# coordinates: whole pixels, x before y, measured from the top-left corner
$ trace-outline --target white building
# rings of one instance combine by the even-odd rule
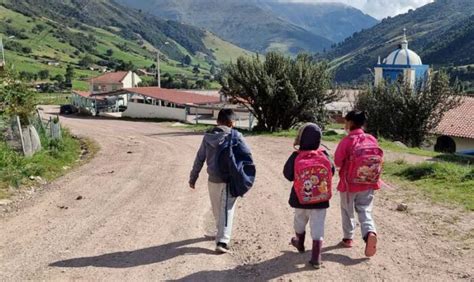
[[[125,88],[130,88],[137,87],[140,82],[142,81],[138,75],[130,71],[126,72],[127,71],[121,71],[115,72],[106,73],[100,76],[90,79],[89,81],[91,89],[91,93],[96,94],[110,92],[119,90]]]
[[[385,82],[396,82],[401,77],[413,87],[417,81],[425,81],[429,74],[429,65],[423,65],[420,56],[408,48],[408,41],[405,33],[398,49],[389,54],[381,64],[379,56],[378,62],[374,69],[375,83],[375,87]]]
[[[470,151],[474,152],[474,97],[464,97],[461,105],[458,107],[447,112],[438,126],[436,130],[438,136],[435,147],[436,151],[449,153]]]

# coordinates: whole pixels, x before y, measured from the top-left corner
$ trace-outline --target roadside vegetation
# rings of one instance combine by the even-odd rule
[[[36,94],[25,81],[21,79],[19,74],[11,69],[8,69],[4,72],[0,73],[0,198],[8,197],[15,189],[33,182],[41,182],[51,180],[61,175],[71,167],[75,165],[82,151],[90,151],[85,143],[75,138],[64,128],[62,132],[62,139],[52,139],[43,126],[36,125],[43,122],[36,117],[34,117],[36,109]],[[12,130],[9,121],[16,118],[17,116],[21,122],[22,126],[35,125],[39,135],[42,149],[31,157],[24,156],[21,150],[10,147],[6,139],[6,132]],[[22,143],[18,136],[16,142]]]
[[[465,160],[463,161],[461,157],[455,162],[452,160],[457,157],[450,155],[451,161],[426,162],[418,164],[409,164],[402,160],[393,162],[386,163],[384,167],[384,177],[389,181],[395,181],[397,185],[406,189],[416,188],[435,202],[443,204],[453,204],[470,211],[474,211],[474,167]]]
[[[0,199],[8,197],[12,192],[11,188],[18,188],[24,185],[33,184],[37,184],[39,177],[45,181],[50,181],[62,175],[72,167],[79,158],[81,151],[81,141],[74,137],[68,132],[63,130],[63,138],[59,141],[48,140],[46,136],[42,135],[43,150],[37,153],[32,157],[28,158],[8,147],[4,141],[0,141]]]

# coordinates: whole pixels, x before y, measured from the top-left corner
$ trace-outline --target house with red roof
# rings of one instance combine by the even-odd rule
[[[130,88],[137,87],[140,82],[142,81],[138,75],[131,71],[120,71],[114,72],[106,73],[97,77],[92,78],[88,81],[91,88],[91,91],[93,94],[110,92],[119,90],[125,88]]]
[[[436,141],[435,150],[441,152],[446,152],[450,153],[468,151],[474,151],[474,97],[464,97],[460,106],[447,112],[440,123],[437,127],[435,132],[438,136]]]

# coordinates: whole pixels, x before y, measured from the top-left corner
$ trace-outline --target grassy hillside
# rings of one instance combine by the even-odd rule
[[[152,66],[156,59],[156,45],[159,40],[164,40],[170,44],[157,45],[164,54],[161,69],[163,75],[168,74],[172,76],[180,75],[195,81],[209,75],[211,64],[220,64],[219,58],[226,62],[225,56],[237,56],[246,52],[203,31],[189,27],[190,29],[199,31],[201,47],[187,48],[179,43],[187,41],[181,38],[163,36],[147,40],[137,33],[133,33],[135,37],[125,35],[123,27],[109,26],[97,27],[103,25],[94,26],[79,22],[80,18],[89,24],[87,13],[78,18],[68,19],[68,25],[63,24],[64,17],[59,10],[54,10],[54,6],[48,6],[52,10],[43,13],[40,8],[34,10],[34,5],[28,6],[28,1],[17,1],[13,2],[0,0],[0,34],[4,39],[7,63],[14,66],[17,70],[34,74],[47,70],[51,78],[57,75],[64,75],[69,64],[75,67],[75,77],[73,84],[74,89],[88,90],[86,80],[91,77],[99,75],[100,71],[92,71],[79,63],[86,57],[91,58],[91,65],[107,65],[112,71],[124,63],[132,62],[135,68],[144,68]],[[192,58],[190,66],[182,66],[181,61],[186,54]],[[196,75],[193,71],[193,66],[200,64],[200,73]],[[59,66],[47,65],[48,61],[59,61]],[[171,36],[172,32],[166,31],[163,33]],[[97,1],[101,3],[107,1]]]
[[[371,28],[357,33],[347,39],[326,55],[331,60],[337,71],[336,76],[337,81],[353,81],[363,79],[365,74],[366,78],[371,75],[366,69],[375,65],[379,56],[384,57],[397,48],[403,33],[403,28],[407,28],[409,47],[420,55],[424,64],[467,64],[472,63],[472,45],[474,41],[472,34],[472,15],[474,15],[474,0],[437,0],[437,1],[396,17],[384,19],[382,22]]]
[[[204,41],[205,46],[213,52],[213,54],[217,60],[222,63],[226,63],[232,61],[236,61],[237,58],[241,56],[248,57],[253,55],[254,53],[248,51],[229,43],[229,42],[223,40],[209,32],[207,32]]]

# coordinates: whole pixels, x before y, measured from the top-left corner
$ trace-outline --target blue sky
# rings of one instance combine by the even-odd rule
[[[307,2],[311,3],[322,2],[339,2],[347,4],[353,6],[374,17],[378,19],[382,19],[388,16],[394,16],[406,12],[410,9],[415,9],[426,4],[433,2],[433,0],[282,0],[288,2]]]

